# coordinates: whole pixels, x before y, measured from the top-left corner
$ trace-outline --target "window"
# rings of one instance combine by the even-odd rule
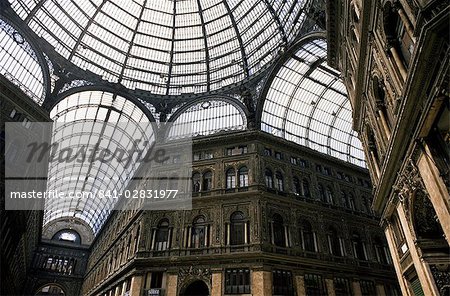
[[[312,274],[305,274],[305,287],[306,295],[309,296],[320,296],[327,295],[327,291],[325,283],[323,279],[320,275]]]
[[[231,189],[236,187],[236,177],[235,170],[231,168],[226,171],[226,187],[227,189]]]
[[[330,254],[334,255],[335,256],[343,256],[343,253],[341,249],[341,240],[338,236],[337,230],[333,227],[330,227],[328,231],[328,236],[327,234],[329,248]]]
[[[354,233],[352,237],[352,239],[353,251],[356,259],[363,260],[367,260],[367,258],[364,244],[361,239],[359,235],[360,234]]]
[[[203,174],[203,178],[202,191],[208,191],[212,190],[212,172],[210,171],[208,171]]]
[[[327,186],[326,191],[327,202],[331,204],[335,203],[334,202],[333,191],[331,187],[329,186]]]
[[[328,167],[324,167],[323,173],[326,175],[331,176],[332,174],[331,169]]]
[[[248,172],[248,168],[244,166],[239,169],[239,187],[248,187],[249,185],[249,179]]]
[[[196,218],[195,217],[192,229],[191,242],[191,247],[195,248],[199,248],[207,246],[207,242],[206,231],[207,226],[205,220],[204,216],[200,216]]]
[[[272,152],[270,148],[264,148],[264,155],[267,156],[272,156]]]
[[[272,236],[273,242],[276,246],[285,247],[286,247],[285,232],[285,228],[283,219],[279,214],[275,214],[273,215],[272,228]]]
[[[292,157],[291,155],[290,162],[291,164],[296,165],[297,165],[298,162],[296,157]]]
[[[387,264],[390,263],[387,247],[384,245],[382,239],[379,237],[375,237],[373,241],[374,241],[374,248],[377,261],[383,264]]]
[[[349,208],[349,202],[347,194],[343,191],[341,191],[341,198],[342,206],[348,208]]]
[[[266,169],[265,172],[265,184],[267,188],[272,188],[274,187],[273,182],[273,174],[271,170],[270,169]]]
[[[192,177],[192,181],[193,185],[192,184],[193,192],[199,192],[200,190],[200,173],[194,173]]]
[[[318,185],[318,189],[320,200],[324,202],[327,202],[327,198],[326,198],[324,186],[320,183]]]
[[[225,269],[225,294],[247,294],[251,293],[250,270],[245,268],[241,269]]]
[[[150,288],[152,288],[158,289],[162,288],[163,276],[163,272],[153,272],[151,273],[151,277]]]
[[[403,254],[408,250],[408,248],[405,242],[405,237],[398,217],[395,213],[391,218],[391,222],[394,239],[396,245],[400,253]]]
[[[303,193],[302,191],[303,196],[308,197],[308,198],[311,197],[310,191],[309,182],[305,177],[302,182],[302,187]]]
[[[52,239],[61,241],[74,243],[79,244],[81,244],[81,239],[80,235],[76,231],[69,229],[65,229],[59,231],[54,235]]]
[[[248,232],[245,228],[247,227],[247,223],[246,223],[244,214],[242,212],[238,211],[232,214],[230,218],[230,245],[241,245],[246,244],[247,240],[246,236]]]
[[[208,159],[212,159],[213,157],[213,153],[209,151],[203,151],[199,152],[195,152],[193,156],[193,160],[195,161]]]
[[[320,164],[316,164],[316,172],[322,173],[322,166]]]
[[[240,155],[241,154],[249,153],[248,152],[248,146],[246,145],[242,145],[244,146],[239,146]]]
[[[247,145],[241,145],[243,146],[233,147],[227,148],[227,152],[226,152],[228,156],[244,154],[248,152],[248,148]]]
[[[317,251],[316,247],[315,234],[309,221],[303,219],[300,223],[299,228],[300,231],[299,235],[300,239],[300,244],[303,250],[311,252],[315,252]]]
[[[283,158],[283,154],[280,152],[275,152],[275,158],[279,160],[282,160]]]
[[[349,280],[345,278],[341,278],[337,277],[339,278],[334,278],[334,284],[335,292],[335,296],[344,296],[353,295],[352,292]]]
[[[284,191],[284,179],[282,174],[280,173],[282,172],[276,172],[276,178],[277,190],[282,191]]]
[[[280,270],[274,270],[273,272],[272,270],[273,282],[273,295],[278,296],[289,296],[294,295],[293,279],[292,274],[290,271]]]
[[[355,199],[353,194],[351,193],[350,192],[348,196],[349,200],[349,208],[352,210],[356,210]]]
[[[156,228],[155,243],[155,249],[158,251],[167,250],[169,247],[169,224],[168,220],[162,220],[159,224],[157,230]]]
[[[303,159],[300,159],[299,162],[300,167],[306,168],[307,166],[308,168],[308,164],[307,160]]]
[[[361,295],[364,296],[371,296],[376,295],[376,291],[374,283],[372,281],[368,281],[362,280],[360,282],[361,291]]]
[[[301,185],[299,180],[298,177],[293,177],[293,192],[298,195],[302,193]]]
[[[337,178],[341,180],[344,179],[344,174],[341,172],[337,172],[336,174]]]

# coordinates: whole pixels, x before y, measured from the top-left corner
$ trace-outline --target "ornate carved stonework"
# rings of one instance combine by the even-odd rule
[[[209,285],[211,284],[211,269],[207,268],[190,266],[189,268],[180,268],[178,274],[178,286],[180,287],[185,286],[185,285],[190,283],[195,280],[202,280]]]

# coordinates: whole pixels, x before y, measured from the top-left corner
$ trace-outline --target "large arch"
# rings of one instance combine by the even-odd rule
[[[59,156],[64,149],[72,149],[73,154],[83,147],[88,151],[92,149],[115,151],[124,151],[125,157],[130,157],[131,148],[141,149],[145,153],[150,145],[146,145],[144,141],[153,142],[155,131],[151,123],[151,119],[146,116],[140,107],[124,97],[109,92],[93,90],[74,93],[60,99],[53,107],[50,113],[51,118],[55,121],[51,142],[59,144],[55,154]],[[74,160],[62,162],[55,158],[50,163],[47,183],[48,191],[57,190],[66,194],[73,192],[84,194],[85,192],[95,194],[95,196],[84,196],[80,198],[47,199],[45,204],[44,219],[44,227],[56,219],[79,219],[87,223],[95,235],[101,227],[118,200],[111,198],[98,198],[101,192],[121,193],[133,176],[139,166],[139,162],[132,161],[128,164],[113,157],[108,161],[91,160],[88,155],[83,161]],[[138,156],[133,152],[132,159]],[[141,140],[136,145],[135,140]]]
[[[350,103],[346,93],[346,89],[339,76],[340,74],[326,64],[326,42],[322,33],[315,33],[301,39],[274,68],[266,83],[261,97],[257,116],[261,130],[289,140],[318,151],[360,166],[365,167],[364,154],[357,134],[352,129],[352,116]]]

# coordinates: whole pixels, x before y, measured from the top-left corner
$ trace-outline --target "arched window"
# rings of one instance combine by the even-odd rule
[[[275,214],[273,215],[272,228],[272,235],[273,243],[274,245],[282,247],[286,247],[286,245],[285,228],[283,219],[280,214]]]
[[[308,198],[311,197],[310,190],[309,181],[305,178],[303,178],[302,184],[303,196],[308,197]]]
[[[414,229],[417,239],[426,240],[441,240],[445,237],[442,228],[440,224],[437,220],[437,215],[431,202],[428,196],[424,192],[419,190],[415,192],[413,199],[413,205],[414,205],[412,210],[413,224]]]
[[[81,238],[79,234],[79,233],[74,230],[70,229],[64,229],[59,231],[53,235],[52,240],[56,240],[60,241],[73,243],[77,244],[81,244]]]
[[[366,252],[364,243],[363,243],[359,234],[355,233],[352,236],[352,242],[353,250],[355,257],[356,258],[360,260],[367,260]]]
[[[204,173],[203,176],[202,191],[208,191],[212,190],[212,172],[210,171],[208,171]]]
[[[296,194],[300,195],[302,192],[300,181],[298,178],[299,177],[293,177],[293,192]]]
[[[327,186],[326,189],[326,195],[327,199],[326,197],[328,203],[333,204],[334,202],[333,191],[331,187],[329,186]]]
[[[389,1],[387,1],[383,10],[384,16],[384,30],[386,35],[387,43],[391,45],[397,52],[401,59],[401,61],[406,68],[409,66],[410,59],[414,49],[414,42],[412,38],[412,27],[409,21],[407,19],[407,24],[405,24],[400,16],[400,13],[406,14],[405,13],[402,7],[398,8],[394,7]],[[405,14],[405,19],[407,18]]]
[[[191,239],[191,247],[198,248],[204,247],[207,246],[207,227],[205,219],[203,216],[198,216],[200,217],[195,218],[193,223]]]
[[[315,238],[315,234],[309,221],[305,220],[301,220],[299,227],[300,231],[299,235],[300,235],[300,244],[302,248],[306,251],[312,252],[316,252],[317,251]]]
[[[383,264],[387,264],[390,263],[389,254],[386,245],[384,244],[382,239],[378,236],[377,236],[373,239],[374,243],[374,249],[377,261]]]
[[[246,166],[239,168],[239,187],[247,187],[249,186],[249,182],[248,169]]]
[[[197,172],[193,174],[192,178],[193,186],[192,184],[193,192],[199,192],[200,190],[200,173]]]
[[[326,198],[324,186],[320,183],[318,185],[318,189],[320,200],[324,202],[327,202],[327,198]]]
[[[159,251],[166,250],[169,248],[169,224],[168,220],[165,219],[160,221],[156,230],[155,241],[155,249]]]
[[[284,191],[284,179],[282,174],[280,173],[282,172],[276,172],[276,180],[277,190],[282,191]]]
[[[60,286],[52,284],[49,284],[41,288],[37,291],[35,295],[55,295],[62,296],[66,295],[66,294],[62,288]]]
[[[238,211],[232,214],[230,218],[230,245],[241,245],[246,244],[247,240],[247,232],[246,228],[247,223],[246,223],[244,214],[242,212]]]
[[[349,202],[348,197],[346,193],[347,192],[341,191],[342,206],[347,208],[351,208],[349,206]]]
[[[356,210],[356,207],[354,195],[351,193],[350,192],[348,196],[349,204],[349,208],[353,210]]]
[[[231,168],[226,171],[226,187],[227,189],[231,189],[236,187],[236,177],[235,170],[232,168]]]
[[[273,185],[273,174],[271,170],[270,169],[266,169],[265,172],[265,184],[267,188],[271,188],[275,187]]]
[[[338,235],[337,231],[334,227],[330,227],[328,230],[328,234],[327,239],[328,237],[328,243],[330,254],[331,254],[335,256],[343,256],[343,254],[341,246],[341,240]]]

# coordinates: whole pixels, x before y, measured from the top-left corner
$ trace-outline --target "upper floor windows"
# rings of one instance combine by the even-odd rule
[[[193,192],[199,192],[200,190],[200,186],[201,186],[200,182],[201,178],[200,173],[194,173],[192,177],[193,187]]]
[[[248,187],[249,185],[249,179],[248,168],[245,166],[244,166],[239,169],[239,187]]]
[[[246,145],[240,145],[242,146],[231,147],[227,148],[226,153],[227,156],[238,155],[248,153],[248,146]]]
[[[273,175],[272,171],[270,169],[266,169],[265,172],[265,183],[266,187],[271,189],[274,188]]]
[[[68,242],[79,244],[81,244],[81,239],[80,235],[76,231],[69,229],[66,229],[58,231],[55,235],[54,235],[52,239],[55,240],[63,241]]]
[[[199,217],[195,218],[192,226],[191,235],[191,243],[190,247],[197,248],[206,247],[208,244],[208,237],[207,230],[208,226],[203,216],[197,216]]]
[[[154,235],[154,249],[158,251],[168,250],[169,246],[169,222],[167,219],[163,219],[159,223]]]
[[[291,156],[290,161],[291,164],[296,165],[298,164],[298,159],[295,157]]]
[[[269,148],[265,147],[264,150],[264,155],[267,156],[272,156],[272,150]]]
[[[212,172],[210,171],[208,171],[204,173],[203,176],[202,190],[204,191],[208,191],[212,190]]]
[[[282,172],[277,171],[276,174],[276,189],[279,191],[284,191],[284,179],[282,174],[280,173]]]
[[[367,260],[367,256],[365,244],[363,242],[359,234],[355,233],[354,233],[351,238],[352,245],[355,258],[359,259],[360,260]]]
[[[313,230],[310,222],[306,220],[301,220],[299,226],[299,231],[300,245],[304,251],[315,252],[317,251],[317,245],[315,232]]]
[[[343,253],[344,248],[342,239],[338,236],[338,232],[337,231],[334,227],[330,227],[327,232],[327,237],[330,254],[334,255],[335,256],[344,256],[344,251]]]
[[[213,153],[210,151],[202,151],[198,152],[195,152],[193,155],[193,160],[195,161],[208,159],[212,159],[213,157]]]
[[[236,174],[234,169],[232,168],[231,168],[226,171],[226,187],[227,189],[231,189],[236,187]]]
[[[242,245],[248,243],[248,238],[249,228],[248,230],[249,225],[243,213],[239,211],[235,211],[230,217],[230,223],[228,228],[227,239],[227,244],[232,245]]]
[[[272,239],[272,243],[277,246],[283,247],[287,247],[286,241],[287,243],[286,238],[287,234],[285,232],[285,227],[283,219],[280,214],[274,214],[272,218],[271,225]]]
[[[280,152],[276,151],[275,154],[275,158],[279,160],[283,160],[283,154]]]
[[[213,189],[213,176],[212,172],[208,170],[202,174],[198,172],[194,172],[192,176],[192,191],[195,192],[205,191],[209,191]]]

